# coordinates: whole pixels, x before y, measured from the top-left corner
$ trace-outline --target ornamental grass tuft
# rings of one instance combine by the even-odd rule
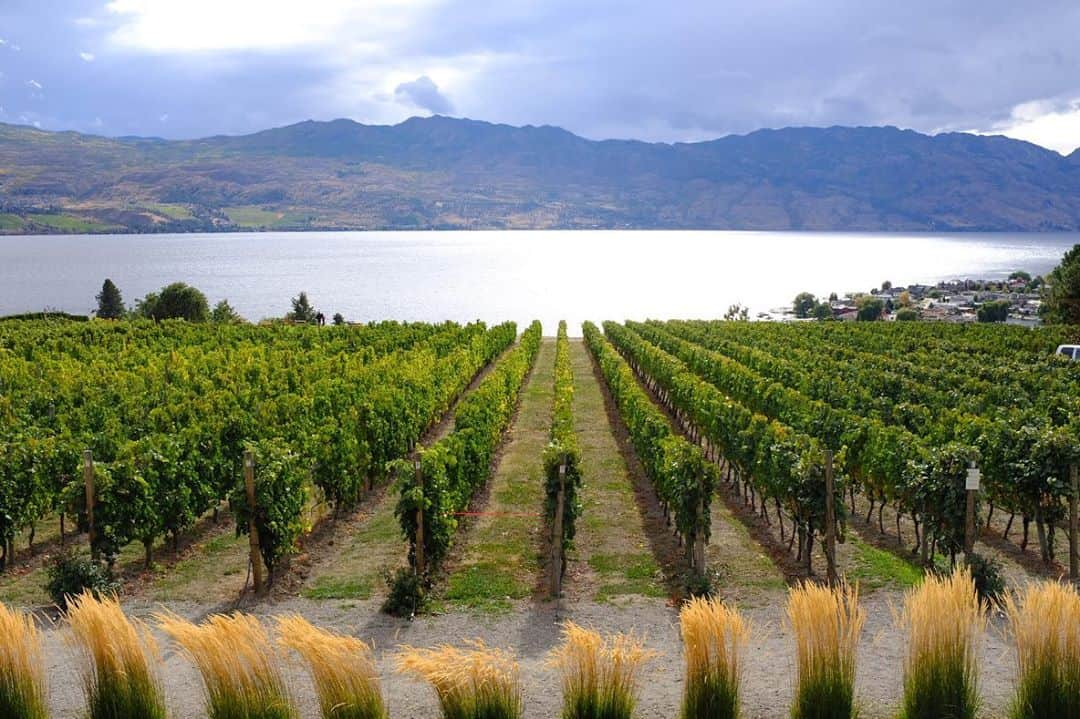
[[[735,608],[726,606],[720,599],[697,597],[685,604],[680,612],[680,625],[686,663],[686,680],[681,713],[682,719],[733,719],[739,715],[740,658],[750,631],[750,625]]]
[[[11,719],[47,719],[41,635],[31,616],[0,603],[0,716]]]
[[[387,719],[387,713],[371,646],[358,639],[333,633],[316,627],[300,616],[295,614],[277,618],[277,630],[280,644],[296,652],[307,665],[313,678],[323,719]]]
[[[1075,587],[1051,581],[1030,585],[1016,597],[1005,597],[1005,607],[1017,645],[1018,674],[1017,691],[1010,712],[1011,719],[1039,719],[1046,717],[1065,719],[1080,719],[1080,594]]]
[[[970,572],[966,567],[959,567],[948,576],[928,575],[919,586],[909,590],[905,598],[902,620],[908,632],[908,652],[905,664],[903,704],[900,715],[902,719],[974,719],[979,707],[977,682],[976,643],[987,621]]]
[[[808,582],[790,590],[786,611],[796,640],[797,683],[791,715],[794,719],[850,719],[858,715],[854,691],[857,645],[865,620],[865,612],[860,608],[858,587],[843,583],[833,588]]]
[[[90,592],[67,600],[67,620],[73,632],[73,641],[84,654],[83,681],[89,719],[165,719],[166,711],[163,694],[158,678],[150,666],[157,658],[157,645],[143,624],[127,619],[116,597],[95,598]]]
[[[237,613],[230,615],[213,615],[199,626],[172,614],[156,615],[160,628],[176,642],[189,657],[201,674],[206,694],[206,708],[209,719],[297,719],[299,715],[295,707],[289,690],[276,666],[276,657],[266,631],[257,619],[251,616]]]
[[[636,704],[640,669],[654,654],[644,648],[642,641],[632,634],[620,634],[605,638],[596,632],[585,629],[571,622],[563,624],[563,644],[552,652],[550,662],[561,671],[563,687],[563,706],[562,719],[631,719]]]
[[[445,645],[430,649],[403,647],[397,657],[396,664],[399,672],[413,675],[430,683],[438,696],[442,719],[520,719],[523,708],[518,665],[512,655],[499,649],[488,648],[481,641],[475,641],[462,648]]]

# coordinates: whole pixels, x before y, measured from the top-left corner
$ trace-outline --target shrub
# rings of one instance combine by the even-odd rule
[[[152,670],[148,655],[156,655],[157,647],[149,633],[143,626],[128,619],[116,598],[97,598],[89,592],[69,599],[67,617],[76,643],[84,654],[83,680],[89,719],[166,719],[166,710],[160,683]]]
[[[403,617],[414,616],[422,611],[426,603],[426,589],[424,579],[411,568],[401,567],[391,573],[389,572],[384,576],[390,591],[382,606],[382,611],[393,616]]]
[[[96,598],[100,598],[114,594],[119,588],[103,565],[85,556],[75,554],[69,550],[57,555],[47,569],[48,580],[45,588],[53,602],[62,610],[66,609],[68,598],[88,593]]]
[[[976,553],[970,553],[967,558],[967,564],[972,576],[976,592],[982,602],[988,605],[1001,606],[1006,590],[1006,584],[1002,571],[1001,564],[991,557],[987,557]]]
[[[436,692],[443,719],[516,719],[522,715],[522,701],[518,665],[511,655],[498,649],[489,649],[482,642],[474,641],[464,649],[444,645],[433,649],[418,649],[404,646],[396,661],[398,671],[416,676],[430,683]]]
[[[909,633],[909,646],[905,665],[902,719],[974,719],[978,708],[976,640],[985,623],[985,616],[969,570],[960,566],[950,576],[928,575],[920,585],[906,594],[902,618]]]
[[[0,715],[6,719],[48,719],[43,664],[41,635],[30,615],[11,609],[0,603]]]
[[[359,639],[336,634],[317,628],[298,615],[291,615],[277,619],[277,629],[281,644],[299,654],[308,666],[312,675],[324,719],[387,719],[387,714],[371,647]]]
[[[845,584],[832,588],[807,582],[791,590],[788,600],[787,613],[795,636],[798,675],[795,700],[790,714],[796,719],[846,719],[857,716],[854,694],[857,643],[865,620],[865,613],[859,606],[858,588]]]
[[[210,719],[298,719],[299,715],[286,686],[274,663],[274,652],[266,632],[257,619],[245,614],[213,615],[201,626],[171,614],[156,615],[160,628],[184,650],[201,674],[206,692],[207,713]]]
[[[604,638],[596,632],[582,628],[572,622],[563,624],[563,644],[552,652],[550,663],[558,668],[562,674],[563,694],[562,719],[631,719],[636,703],[640,668],[652,655],[634,635],[625,634]]]
[[[1017,644],[1018,682],[1017,690],[1009,716],[1013,719],[1040,719],[1044,717],[1080,719],[1080,595],[1075,587],[1050,581],[1027,586],[1018,598],[1007,596],[1004,603]]]
[[[686,662],[686,682],[681,713],[682,719],[735,719],[739,712],[740,657],[751,627],[734,608],[729,608],[718,599],[694,598],[682,608],[679,618]]]

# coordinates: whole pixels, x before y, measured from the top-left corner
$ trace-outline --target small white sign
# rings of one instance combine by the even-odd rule
[[[981,471],[976,467],[972,467],[967,470],[967,474],[965,488],[967,490],[972,490],[976,491],[980,489]]]

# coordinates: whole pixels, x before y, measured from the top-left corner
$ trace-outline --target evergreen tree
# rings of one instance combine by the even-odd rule
[[[243,320],[236,311],[231,306],[226,299],[223,299],[216,304],[211,312],[211,321],[215,323],[233,323],[240,322]]]
[[[311,304],[306,293],[302,291],[298,297],[291,298],[292,310],[286,315],[286,319],[296,322],[301,323],[313,324],[316,320],[317,311]]]
[[[125,308],[120,291],[110,278],[105,279],[100,293],[96,295],[96,299],[98,306],[96,314],[98,318],[105,319],[119,319],[123,317],[125,313]]]
[[[1060,265],[1053,270],[1045,279],[1049,286],[1044,291],[1043,303],[1040,309],[1040,313],[1044,321],[1051,323],[1080,324],[1080,244],[1077,244],[1065,254]]]

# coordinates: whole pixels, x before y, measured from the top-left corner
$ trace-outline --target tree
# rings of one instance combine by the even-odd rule
[[[812,314],[813,318],[819,320],[828,320],[833,319],[833,313],[830,305],[826,303],[818,303],[814,308]]]
[[[881,288],[881,292],[886,292],[891,290],[893,286],[891,281],[887,280],[882,283]]]
[[[292,311],[286,315],[286,319],[299,323],[312,324],[315,322],[318,311],[311,305],[306,292],[301,291],[298,296],[291,299]]]
[[[1027,272],[1022,270],[1018,270],[1011,273],[1008,278],[1010,281],[1017,280],[1021,280],[1026,283],[1030,283],[1033,277]]]
[[[1041,317],[1048,323],[1080,324],[1080,244],[1077,244],[1065,254],[1061,262],[1047,277],[1043,292],[1043,303],[1040,310]]]
[[[875,321],[880,319],[884,309],[884,302],[878,298],[864,295],[858,298],[856,304],[858,321]]]
[[[831,292],[829,296],[829,303],[838,301],[838,296],[836,292]]]
[[[333,315],[332,321],[334,325],[340,326],[345,324],[345,320],[342,314],[339,312]]]
[[[1002,322],[1006,321],[1011,303],[1006,300],[998,300],[984,303],[977,309],[977,317],[979,322],[989,323],[990,322]]]
[[[809,317],[814,308],[817,304],[816,296],[808,292],[801,292],[795,298],[793,302],[793,310],[796,317],[803,319]]]
[[[898,298],[898,302],[899,306],[903,308],[910,307],[912,303],[912,299],[909,291],[905,290],[899,294]]]
[[[730,305],[727,311],[724,315],[723,319],[727,321],[748,321],[749,317],[749,309],[745,306],[737,302],[736,304]]]
[[[97,317],[103,319],[121,319],[125,313],[125,308],[120,291],[110,278],[105,279],[100,293],[95,298],[98,304]]]
[[[180,281],[164,287],[160,292],[147,294],[145,298],[137,303],[136,314],[158,321],[166,319],[182,319],[192,322],[206,322],[209,318],[210,312],[206,296],[199,290]]]
[[[228,302],[227,299],[222,299],[213,308],[210,318],[212,322],[220,324],[241,322],[242,318]]]
[[[914,321],[919,319],[919,314],[916,310],[909,307],[900,308],[896,313],[895,318],[898,321]]]

